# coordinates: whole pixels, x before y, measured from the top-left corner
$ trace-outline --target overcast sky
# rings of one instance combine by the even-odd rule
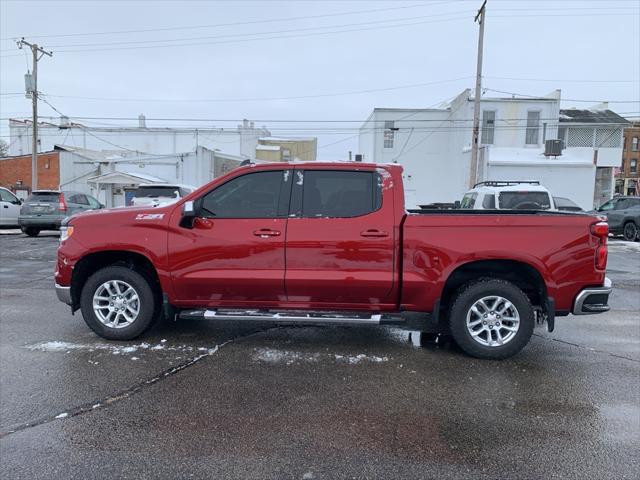
[[[14,38],[24,37],[55,53],[39,62],[39,89],[53,106],[70,117],[136,117],[140,112],[151,118],[211,119],[198,125],[230,126],[243,118],[253,119],[276,134],[319,136],[319,159],[345,158],[347,150],[357,151],[357,129],[374,107],[431,107],[474,85],[478,28],[473,19],[481,0],[334,1],[76,0],[60,1],[0,0],[0,98],[1,136],[8,141],[7,117],[30,117],[31,101],[15,93],[24,92],[24,73],[31,68],[29,56],[16,48]],[[625,116],[640,116],[640,0],[535,0],[488,0],[485,36],[483,87],[537,96],[561,88],[564,107],[586,107],[591,104],[574,100],[619,101],[609,107]],[[195,125],[184,121],[148,121],[149,126],[178,126]],[[88,124],[126,124],[121,120],[78,120]],[[358,120],[350,123],[304,122],[300,120]],[[44,103],[39,110],[42,116],[58,115]],[[502,96],[487,90],[486,96]]]

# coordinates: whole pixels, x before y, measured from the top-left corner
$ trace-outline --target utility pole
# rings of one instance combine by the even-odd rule
[[[484,1],[473,22],[479,22],[479,34],[477,60],[477,67],[475,91],[473,123],[472,142],[472,152],[470,167],[469,188],[472,188],[476,182],[478,163],[479,135],[480,104],[481,94],[482,70],[483,48],[483,42],[485,18],[485,11],[487,0]]]
[[[48,52],[44,50],[36,44],[31,44],[23,38],[17,42],[18,48],[22,49],[25,45],[31,49],[33,57],[33,83],[31,91],[32,101],[32,131],[33,135],[32,144],[32,172],[31,191],[37,190],[38,176],[37,162],[38,150],[38,139],[37,135],[38,121],[38,104],[37,75],[37,66],[38,62],[42,57],[44,55],[52,56],[52,52]]]

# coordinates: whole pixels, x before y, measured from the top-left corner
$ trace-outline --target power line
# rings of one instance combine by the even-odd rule
[[[296,20],[314,19],[323,18],[344,16],[391,11],[429,7],[444,4],[450,4],[450,2],[444,1],[434,3],[375,9],[341,12],[316,15],[301,16],[267,19],[248,21],[225,23],[198,25],[175,27],[166,27],[143,29],[79,33],[79,32],[64,34],[36,35],[30,35],[31,38],[56,38],[82,36],[111,35],[116,35],[134,33],[142,33],[168,31],[185,30],[234,26],[286,22]],[[13,37],[6,37],[1,40],[13,40]]]
[[[239,43],[278,39],[298,38],[337,34],[364,31],[385,29],[403,27],[435,23],[441,23],[468,18],[465,16],[444,19],[423,21],[407,23],[398,23],[391,25],[379,25],[372,27],[368,27],[349,29],[321,32],[317,32],[289,35],[277,35],[266,37],[244,38],[229,40],[210,42],[196,42],[158,45],[135,45],[136,42],[128,42],[135,44],[128,46],[100,48],[85,48],[76,50],[72,49],[58,49],[57,52],[62,53],[76,53],[106,51],[117,51],[147,49],[166,48],[203,45],[215,45]],[[343,28],[349,26],[349,24],[342,24],[344,25],[321,27],[322,28]],[[354,25],[371,25],[381,22],[367,22],[360,24],[351,24]],[[272,34],[278,32],[265,32],[258,34],[249,34],[252,35],[263,35]],[[385,20],[386,23],[401,21],[399,20]],[[11,57],[17,55],[2,55],[2,57]]]

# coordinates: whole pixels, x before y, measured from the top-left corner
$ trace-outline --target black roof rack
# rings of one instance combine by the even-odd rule
[[[526,181],[523,180],[519,181],[486,181],[480,182],[475,184],[473,188],[480,186],[491,186],[495,187],[515,185],[521,184],[525,184],[540,185],[540,181]]]

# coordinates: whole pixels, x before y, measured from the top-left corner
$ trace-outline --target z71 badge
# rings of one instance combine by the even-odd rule
[[[159,214],[137,214],[135,220],[159,220],[163,218],[165,214],[161,213],[157,213]]]

